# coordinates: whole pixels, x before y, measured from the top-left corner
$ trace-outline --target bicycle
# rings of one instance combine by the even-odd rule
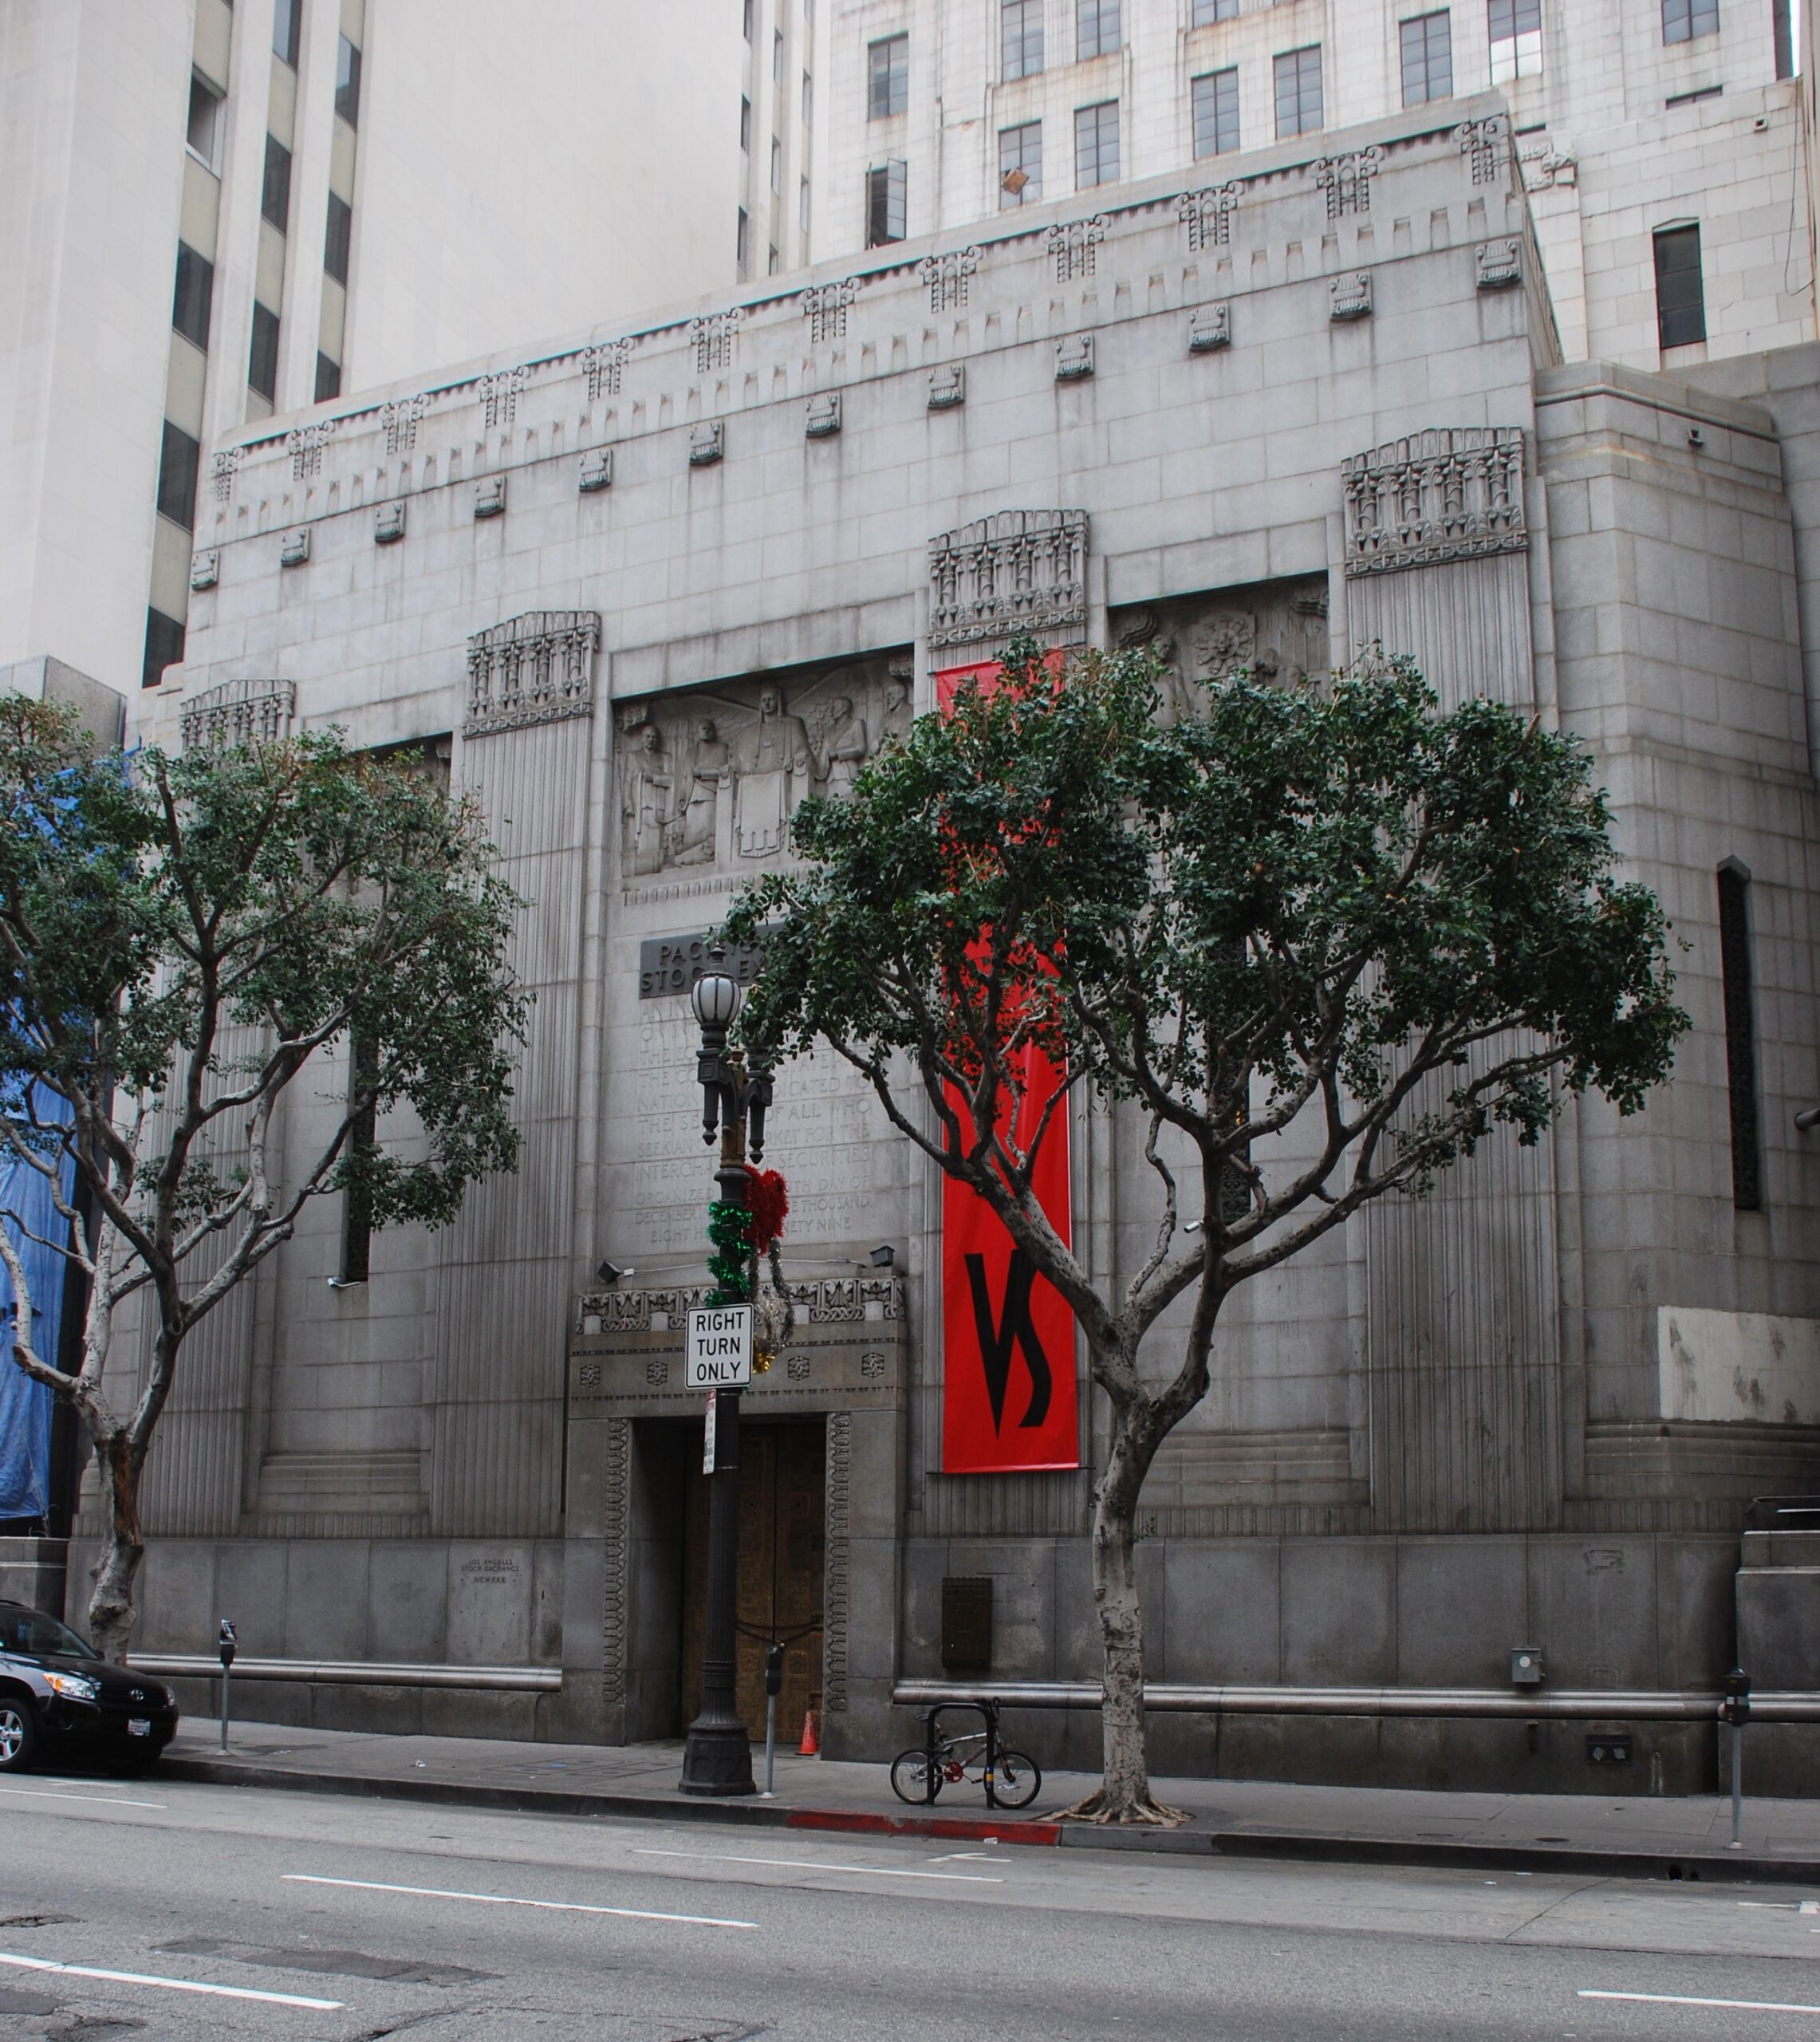
[[[943,1787],[967,1780],[986,1787],[988,1804],[1013,1810],[1026,1807],[1041,1791],[1042,1774],[1034,1760],[1024,1753],[996,1747],[995,1725],[980,1733],[932,1738],[932,1747],[910,1748],[892,1760],[890,1783],[900,1800],[913,1805],[932,1805]]]

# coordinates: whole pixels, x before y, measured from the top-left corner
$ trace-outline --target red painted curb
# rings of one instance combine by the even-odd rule
[[[1061,1842],[1061,1824],[1053,1822],[913,1815],[899,1816],[871,1812],[799,1808],[789,1811],[786,1827],[875,1835],[924,1836],[951,1840],[983,1841],[989,1839],[1010,1844],[1054,1846]]]

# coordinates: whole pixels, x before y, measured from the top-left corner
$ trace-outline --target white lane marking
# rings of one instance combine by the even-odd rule
[[[346,2003],[314,1997],[57,1962],[27,1956],[0,1953],[0,1964],[49,1973],[283,2005],[312,2010],[343,2010]]]
[[[550,1911],[566,1911],[648,1921],[754,1930],[760,1926],[754,1922],[495,1894],[418,1887],[414,1886],[303,1874],[285,1874],[281,1877],[288,1882],[498,1905],[510,1905]]]
[[[1578,1997],[1586,1999],[1677,2005],[1733,2010],[1777,2011],[1802,2014],[1820,2014],[1820,2005],[1746,2001],[1743,2000],[1580,1989]]]
[[[168,1804],[109,1796],[58,1792],[52,1790],[8,1786],[0,1786],[0,1792],[25,1798],[45,1798],[70,1801],[85,1804],[120,1805],[159,1810],[165,1809]]]
[[[997,1883],[1006,1882],[999,1876],[934,1872],[807,1861],[789,1859],[637,1847],[633,1855],[743,1864],[779,1867],[794,1870],[814,1870],[833,1873],[897,1878]]]

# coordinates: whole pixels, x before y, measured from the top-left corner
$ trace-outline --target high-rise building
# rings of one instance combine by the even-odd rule
[[[1443,125],[1456,99],[1491,88],[1505,94],[1566,359],[1605,358],[1649,369],[1793,344],[1814,333],[1810,209],[1794,0],[846,0],[831,25],[816,258],[989,221],[999,212],[1102,194],[1110,205],[1133,180],[1192,172],[1218,186],[1260,150],[1306,153],[1309,136],[1428,107]]]
[[[732,285],[739,269],[735,215],[754,203],[737,128],[747,52],[738,0],[668,0],[661,10],[616,10],[610,30],[592,0],[546,0],[507,12],[476,0],[9,0],[0,15],[0,440],[8,482],[0,514],[0,663],[51,656],[125,692],[183,657],[196,504],[211,484],[206,448],[248,422],[485,353],[525,332],[553,330]],[[790,12],[802,0],[747,0],[747,18],[779,8],[780,62],[803,62],[811,25]],[[775,116],[787,173],[807,163],[806,131]],[[776,241],[775,203],[754,214]]]

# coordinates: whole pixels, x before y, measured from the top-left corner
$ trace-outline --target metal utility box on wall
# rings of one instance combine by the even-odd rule
[[[941,1627],[941,1657],[943,1669],[950,1673],[984,1673],[991,1669],[992,1636],[992,1579],[989,1577],[944,1577],[942,1585]]]

